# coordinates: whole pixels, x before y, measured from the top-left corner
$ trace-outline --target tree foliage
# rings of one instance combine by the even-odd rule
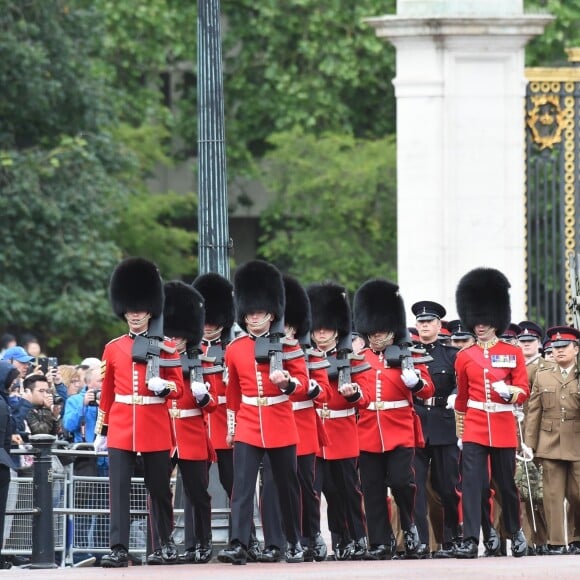
[[[392,137],[374,141],[358,140],[345,134],[327,134],[317,137],[295,130],[271,136],[272,151],[265,158],[263,180],[273,194],[272,203],[262,216],[261,223],[264,231],[260,247],[262,256],[295,275],[304,283],[332,279],[343,284],[353,292],[365,279],[374,276],[383,276],[393,279],[396,275],[396,226],[395,143]]]

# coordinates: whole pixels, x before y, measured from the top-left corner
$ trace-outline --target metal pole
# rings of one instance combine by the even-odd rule
[[[34,445],[35,451],[33,482],[33,504],[40,512],[32,517],[32,547],[31,568],[35,569],[56,568],[54,542],[53,503],[53,485],[52,456],[51,449],[56,437],[48,434],[39,434],[29,436],[30,442]]]
[[[228,213],[223,81],[221,41],[220,6],[219,0],[198,0],[197,32],[198,40],[197,65],[198,124],[198,185],[199,273],[216,272],[229,279],[229,263],[228,259],[231,242],[228,231]]]

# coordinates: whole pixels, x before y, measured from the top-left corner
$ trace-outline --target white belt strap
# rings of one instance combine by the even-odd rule
[[[482,402],[478,401],[468,400],[467,407],[468,407],[492,413],[497,412],[514,412],[514,404],[503,404],[491,402]]]
[[[271,397],[250,397],[243,394],[241,399],[243,403],[254,406],[269,406],[278,404],[283,403],[289,400],[289,397],[286,395],[282,395]]]
[[[325,419],[329,419],[342,418],[354,415],[356,410],[353,408],[349,408],[341,410],[321,409],[317,409],[317,412],[321,418]]]
[[[220,405],[226,404],[226,396],[221,395],[223,396],[217,396],[217,404]]]
[[[293,411],[295,411],[313,407],[314,405],[313,401],[311,400],[307,400],[305,401],[293,402],[292,405]]]
[[[197,408],[192,409],[188,409],[170,408],[169,411],[171,418],[184,418],[203,415],[201,409]]]
[[[161,404],[165,404],[166,400],[161,397],[148,396],[136,395],[125,395],[115,394],[115,402],[127,404],[142,405]]]
[[[401,400],[397,401],[381,401],[371,402],[366,409],[371,410],[375,410],[380,411],[401,408],[409,406],[409,402],[406,400]]]

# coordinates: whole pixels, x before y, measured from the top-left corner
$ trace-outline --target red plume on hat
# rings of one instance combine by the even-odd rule
[[[472,331],[477,324],[484,324],[489,325],[496,329],[498,337],[510,326],[511,312],[509,292],[510,284],[504,273],[492,268],[477,268],[464,275],[459,282],[456,291],[456,307],[461,320],[468,330]]]

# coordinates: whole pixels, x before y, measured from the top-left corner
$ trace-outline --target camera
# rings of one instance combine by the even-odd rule
[[[94,389],[91,391],[95,394],[95,398],[94,401],[90,401],[87,406],[98,406],[100,401],[101,393],[101,389]]]
[[[34,366],[40,367],[41,372],[46,375],[50,369],[58,367],[58,357],[37,357],[34,361]]]

